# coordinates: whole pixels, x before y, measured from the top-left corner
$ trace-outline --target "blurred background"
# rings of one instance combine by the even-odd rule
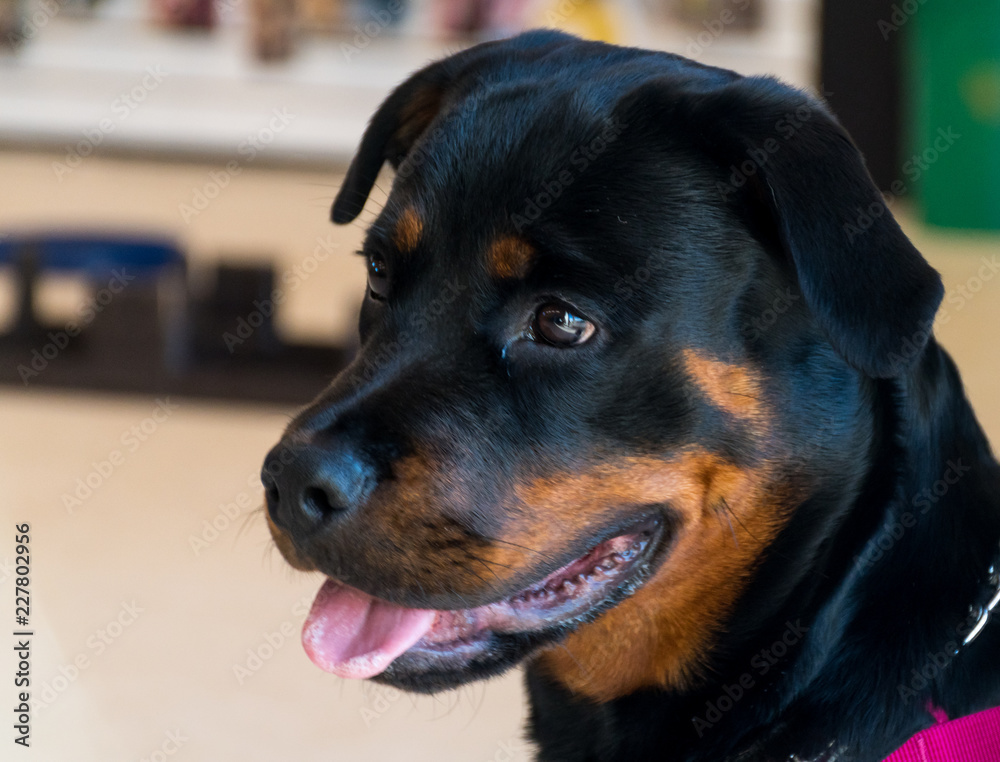
[[[391,88],[417,67],[466,45],[542,25],[597,39],[672,51],[747,74],[773,74],[825,97],[854,135],[894,214],[943,276],[948,290],[935,329],[962,369],[974,407],[994,442],[1000,435],[1000,351],[1000,3],[995,0],[387,0],[0,0],[0,517],[0,617],[13,620],[15,523],[31,523],[31,748],[16,753],[39,760],[446,760],[511,762],[530,759],[521,735],[525,712],[519,674],[443,696],[421,699],[323,674],[306,659],[297,636],[320,579],[289,570],[271,546],[262,516],[258,466],[293,411],[319,391],[351,355],[365,274],[354,252],[381,199],[377,192],[357,224],[334,229],[328,210],[367,119]],[[2,675],[17,671],[10,647],[0,647]]]

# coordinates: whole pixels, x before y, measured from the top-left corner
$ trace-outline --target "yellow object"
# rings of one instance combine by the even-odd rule
[[[621,41],[621,25],[616,15],[613,3],[602,0],[548,0],[540,8],[531,25],[555,29],[573,34],[587,39],[604,41],[610,43],[617,43]]]

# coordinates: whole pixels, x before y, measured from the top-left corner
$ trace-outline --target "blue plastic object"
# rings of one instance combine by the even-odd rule
[[[114,270],[126,268],[137,276],[158,274],[166,269],[184,265],[184,253],[169,239],[133,237],[118,235],[88,234],[41,234],[10,237],[0,240],[0,265],[20,266],[24,264],[25,253],[30,253],[32,270],[41,274],[47,271],[77,272],[94,279],[110,276]]]

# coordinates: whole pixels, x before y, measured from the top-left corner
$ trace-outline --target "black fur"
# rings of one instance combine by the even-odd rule
[[[1000,703],[1000,624],[991,624],[971,645],[952,653],[969,628],[969,609],[991,594],[986,572],[1000,551],[1000,470],[965,398],[957,370],[930,334],[942,283],[893,220],[844,130],[817,99],[768,78],[746,78],[670,55],[585,42],[553,32],[537,32],[474,48],[432,65],[401,85],[374,116],[333,208],[335,223],[357,217],[384,161],[399,171],[388,205],[370,234],[365,251],[387,257],[394,275],[390,303],[365,301],[361,357],[290,428],[284,444],[316,448],[318,462],[335,462],[346,450],[370,486],[392,479],[394,462],[428,439],[451,467],[467,476],[477,507],[458,520],[469,536],[486,543],[502,523],[492,499],[517,464],[538,459],[569,469],[596,449],[626,453],[664,452],[694,440],[742,464],[760,459],[753,437],[696,400],[676,361],[679,349],[696,346],[721,357],[745,357],[765,369],[797,456],[788,462],[789,476],[816,485],[761,562],[710,654],[711,669],[695,688],[682,692],[647,690],[599,705],[571,694],[529,664],[530,730],[542,760],[557,762],[664,760],[679,762],[822,760],[876,762],[931,722],[928,701],[957,717]],[[314,566],[384,598],[415,606],[458,608],[496,600],[575,557],[590,537],[574,535],[562,556],[498,586],[471,591],[442,586],[371,541],[363,511],[318,536],[272,505],[272,514]],[[509,324],[540,292],[565,298],[601,327],[600,340],[578,351],[551,351],[510,342]],[[492,285],[473,255],[498,234],[517,231],[545,254],[524,285]],[[387,672],[384,679],[426,691],[485,676],[531,656],[544,638],[510,637],[488,669],[419,680]],[[420,249],[408,258],[395,258],[382,220],[416,197],[425,216]],[[432,320],[422,313],[451,278],[461,278],[460,294]],[[584,162],[575,151],[603,133],[610,138]],[[568,167],[572,182],[551,184]]]

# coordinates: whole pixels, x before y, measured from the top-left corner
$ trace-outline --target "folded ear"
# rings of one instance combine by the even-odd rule
[[[447,110],[448,106],[466,95],[476,87],[477,79],[501,68],[504,62],[529,62],[560,46],[577,40],[571,36],[551,31],[538,31],[520,35],[516,38],[481,44],[427,66],[397,87],[381,105],[371,119],[332,208],[332,220],[339,224],[349,223],[359,215],[383,164],[387,159],[396,169],[436,118]]]
[[[396,88],[382,104],[373,116],[365,132],[358,150],[350,165],[343,184],[332,206],[332,221],[338,224],[345,224],[355,219],[362,210],[383,163],[388,159],[396,168],[440,111],[451,79],[444,65],[451,58],[423,69]]]
[[[675,107],[691,120],[705,150],[720,157],[729,177],[719,188],[723,196],[754,191],[774,219],[780,241],[792,263],[805,300],[834,348],[854,367],[873,377],[891,377],[901,373],[921,354],[944,290],[939,276],[904,235],[866,169],[861,155],[843,128],[817,99],[768,78],[737,78],[721,86],[684,95]]]

